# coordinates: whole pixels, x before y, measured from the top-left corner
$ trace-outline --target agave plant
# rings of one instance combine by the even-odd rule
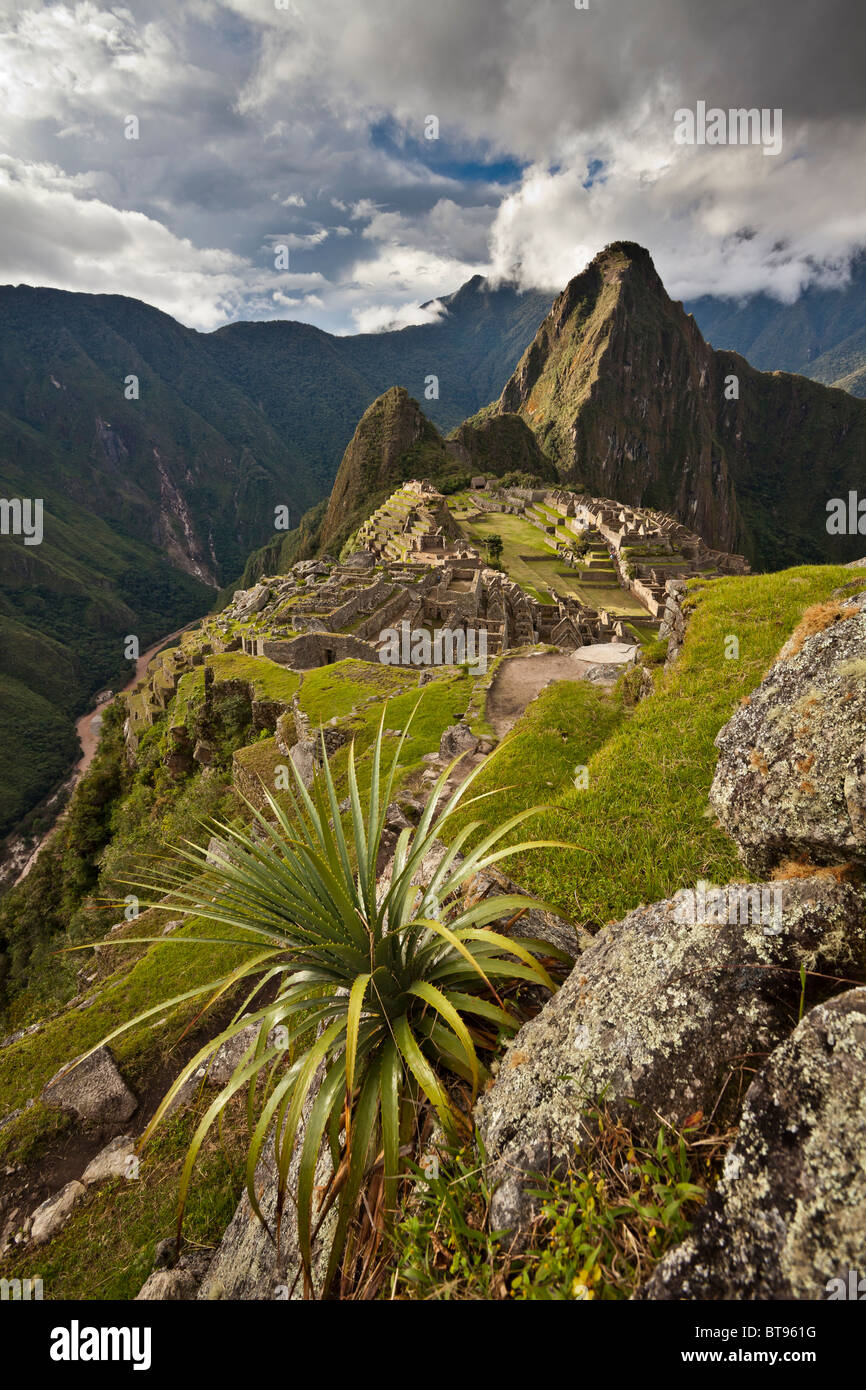
[[[246,1088],[251,1133],[246,1173],[250,1205],[264,1222],[253,1180],[266,1143],[273,1143],[277,1175],[277,1240],[293,1153],[300,1143],[296,1198],[299,1248],[309,1291],[315,1231],[331,1201],[339,1203],[323,1288],[328,1290],[338,1269],[365,1178],[375,1169],[380,1175],[383,1219],[386,1224],[397,1207],[398,1187],[419,1104],[429,1103],[448,1136],[466,1132],[471,1106],[487,1072],[479,1053],[521,1021],[496,988],[521,979],[556,988],[535,952],[557,955],[549,945],[492,930],[491,922],[518,916],[533,900],[514,893],[473,903],[466,889],[473,876],[511,855],[557,842],[524,842],[501,847],[502,840],[539,808],[512,816],[460,858],[460,852],[481,824],[476,819],[459,830],[423,890],[412,881],[465,797],[478,769],[465,779],[438,814],[436,808],[457,760],[440,774],[417,826],[400,831],[389,883],[376,878],[386,814],[409,720],[388,771],[383,770],[384,711],[371,751],[369,793],[360,794],[353,744],[348,751],[349,806],[345,828],[327,755],[311,792],[296,771],[286,810],[267,792],[263,809],[249,805],[255,822],[252,833],[221,824],[219,848],[208,853],[190,843],[177,852],[185,867],[161,871],[148,885],[161,893],[151,904],[242,930],[245,960],[225,976],[140,1014],[104,1041],[177,1003],[211,992],[209,1006],[243,981],[253,982],[229,1027],[190,1060],[163,1100],[142,1139],[146,1142],[181,1088],[220,1046],[257,1022],[258,1034],[202,1118],[191,1142],[181,1180],[178,1232],[194,1163],[208,1130],[235,1094]],[[314,1214],[314,1178],[324,1142],[330,1143],[334,1174],[324,1202]],[[201,945],[207,938],[189,936],[183,944]],[[265,985],[274,998],[258,1003]]]

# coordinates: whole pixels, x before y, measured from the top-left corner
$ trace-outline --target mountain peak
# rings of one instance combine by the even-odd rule
[[[632,242],[616,242],[604,248],[559,294],[494,407],[499,414],[518,414],[532,428],[544,453],[554,461],[561,477],[594,493],[672,513],[720,549],[745,552],[752,561],[786,563],[793,557],[820,559],[823,550],[814,525],[833,490],[841,493],[843,476],[855,487],[866,436],[866,412],[862,403],[797,376],[761,374],[736,354],[713,351],[681,304],[670,299],[646,249]],[[789,507],[797,514],[786,537],[763,510],[771,475],[781,495],[791,489],[785,480],[801,469],[803,481]],[[838,441],[828,455],[829,439]]]
[[[399,483],[414,475],[421,476],[440,471],[446,457],[444,441],[435,426],[426,417],[417,401],[401,386],[392,386],[373,401],[364,412],[344,453],[331,494],[322,527],[321,541],[325,548],[336,545],[336,538],[344,538],[360,507],[370,511],[370,500],[390,491]]]

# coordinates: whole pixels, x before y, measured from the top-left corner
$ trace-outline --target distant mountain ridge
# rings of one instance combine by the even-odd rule
[[[745,551],[753,562],[772,569],[794,560],[853,559],[864,549],[862,539],[838,536],[830,554],[824,525],[826,500],[862,484],[864,405],[848,394],[789,375],[760,373],[736,352],[714,350],[701,335],[700,324],[719,346],[745,342],[760,366],[793,366],[860,391],[866,270],[861,259],[845,291],[810,291],[791,309],[760,297],[741,305],[701,299],[693,319],[667,296],[646,250],[620,242],[603,253],[556,298],[475,277],[442,301],[439,321],[394,331],[340,338],[298,321],[239,322],[204,335],[133,299],[23,287],[0,287],[0,497],[43,497],[46,540],[29,548],[17,537],[0,537],[0,738],[13,750],[0,777],[0,835],[36,804],[68,768],[74,746],[71,723],[97,690],[128,675],[122,640],[133,633],[143,646],[206,610],[220,586],[318,543],[341,456],[347,485],[327,524],[328,540],[339,544],[381,487],[427,459],[441,475],[458,468],[502,473],[506,466],[584,483],[597,493],[674,512],[719,547]],[[365,413],[395,386],[403,392],[392,421],[400,433],[413,409],[424,448],[397,449],[379,476],[370,419],[356,441]],[[275,506],[287,507],[295,532],[274,532]],[[740,382],[739,401],[724,400],[724,381],[732,373]]]
[[[439,428],[449,430],[498,391],[549,306],[550,296],[490,285],[477,276],[444,300],[440,321],[387,333],[338,338],[296,321],[239,323],[202,335],[136,299],[19,286],[0,287],[0,497],[41,497],[46,507],[43,545],[24,547],[21,537],[0,536],[0,737],[7,748],[31,748],[30,757],[13,753],[0,773],[0,836],[52,788],[68,768],[76,748],[71,719],[85,710],[94,691],[121,682],[131,671],[122,653],[125,636],[136,635],[142,647],[207,610],[218,588],[238,578],[248,557],[274,530],[276,505],[288,507],[291,523],[327,494],[359,418],[374,399],[397,382],[422,397],[429,378],[437,377],[439,396],[424,403]]]
[[[866,397],[866,249],[852,259],[849,282],[840,289],[807,288],[793,304],[784,304],[764,293],[741,298],[704,296],[684,304],[687,311],[693,314],[704,337],[716,348],[734,350],[746,357],[753,366],[766,371],[778,370],[799,373],[824,384],[837,386],[859,397]]]

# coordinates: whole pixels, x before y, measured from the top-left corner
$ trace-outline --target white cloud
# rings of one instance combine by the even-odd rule
[[[851,248],[866,241],[862,176],[866,146],[858,0],[764,0],[744,17],[692,0],[596,0],[582,13],[565,0],[492,0],[480,6],[461,0],[318,0],[279,10],[269,0],[139,0],[134,10],[105,0],[0,0],[0,147],[10,153],[0,190],[6,223],[0,277],[137,295],[202,328],[236,317],[292,313],[337,331],[422,320],[418,302],[452,291],[476,271],[518,276],[524,284],[558,290],[607,241],[630,238],[648,245],[671,292],[680,297],[765,290],[790,299],[806,281],[840,279]],[[778,159],[762,158],[759,150],[685,149],[672,144],[672,111],[699,98],[714,104],[783,107],[786,145]],[[500,157],[528,166],[516,189],[484,182],[483,161]],[[310,272],[285,282],[273,270],[272,242],[288,242]],[[424,119],[433,112],[440,120],[440,141],[423,140]],[[141,117],[141,140],[122,138],[127,113]],[[601,159],[604,172],[585,188],[590,161]]]
[[[680,147],[672,144],[670,124],[660,119],[651,127],[616,130],[606,142],[578,143],[555,173],[539,165],[527,171],[519,189],[501,202],[490,239],[494,278],[517,278],[523,285],[560,289],[606,242],[631,239],[648,246],[668,291],[675,298],[690,299],[706,293],[742,297],[762,290],[791,303],[808,282],[839,283],[852,250],[866,243],[866,204],[851,201],[851,169],[866,166],[866,129],[855,125],[843,132],[838,126],[786,132],[783,154],[770,161],[755,147]],[[584,189],[589,159],[604,159],[603,175]]]
[[[270,275],[258,270],[242,258],[219,248],[200,248],[176,236],[158,222],[138,212],[118,209],[90,195],[86,179],[66,177],[60,169],[45,165],[24,165],[7,157],[0,157],[0,223],[5,231],[0,245],[0,281],[40,284],[76,291],[120,294],[139,298],[199,329],[211,329],[237,315],[250,296],[268,295],[276,284],[283,289],[303,289],[324,284],[320,273]]]

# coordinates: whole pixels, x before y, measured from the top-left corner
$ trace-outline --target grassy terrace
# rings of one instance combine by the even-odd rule
[[[522,718],[477,782],[477,791],[498,789],[491,803],[497,822],[544,799],[550,807],[520,830],[520,837],[558,838],[575,847],[567,851],[544,851],[511,861],[510,874],[568,916],[595,926],[618,919],[639,903],[661,900],[702,878],[722,883],[742,872],[735,847],[707,813],[707,798],[717,758],[713,739],[739,703],[759,683],[806,607],[826,599],[835,587],[851,579],[850,572],[838,567],[805,567],[768,575],[725,578],[689,586],[694,610],[681,656],[669,672],[656,672],[656,693],[633,708],[608,711],[599,695],[576,698],[567,684],[553,685]],[[725,636],[734,633],[740,638],[740,660],[724,659]],[[578,791],[573,783],[577,764],[588,766],[588,789]]]
[[[605,550],[603,557],[605,564],[591,568],[593,575],[599,570],[609,583],[581,583],[581,576],[586,570],[569,568],[546,543],[541,532],[521,517],[505,513],[490,513],[472,523],[462,519],[460,525],[467,537],[482,550],[490,534],[499,534],[503,541],[502,563],[508,574],[530,594],[546,604],[552,602],[548,589],[563,595],[572,595],[593,608],[606,608],[617,616],[639,615],[645,611],[639,603],[619,586]]]
[[[361,704],[372,699],[383,700],[417,686],[418,672],[383,664],[377,665],[353,659],[348,659],[305,673],[299,699],[300,708],[314,727],[327,723],[334,717],[343,719]]]

